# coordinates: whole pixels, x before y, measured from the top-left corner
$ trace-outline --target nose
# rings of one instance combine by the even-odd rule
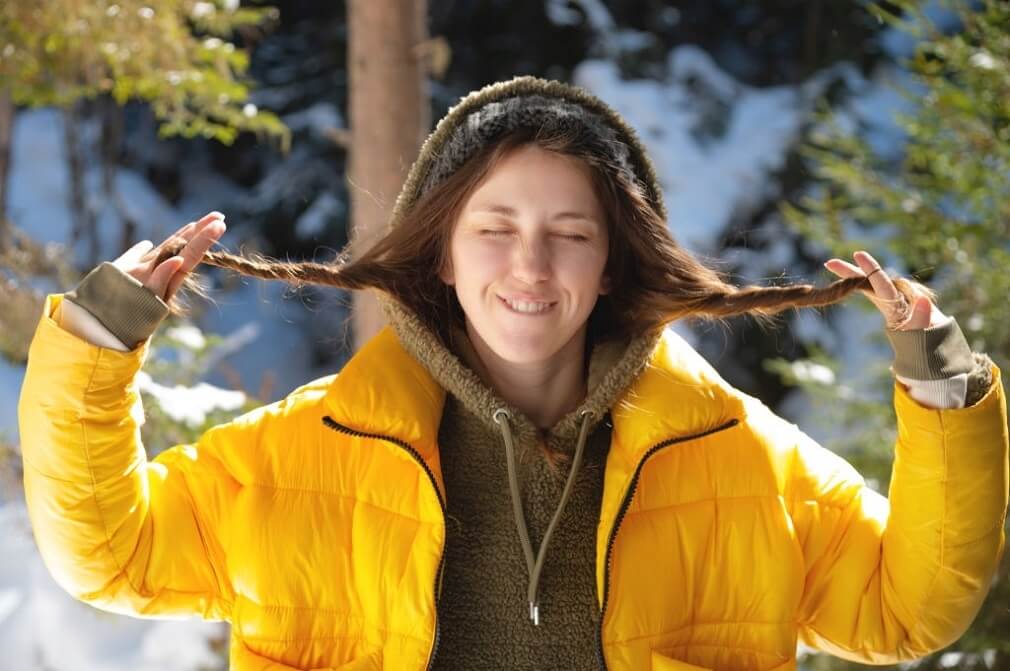
[[[517,247],[514,253],[513,264],[513,274],[516,279],[528,284],[532,284],[547,279],[550,275],[550,257],[548,247],[545,240],[536,239],[532,240],[523,240]]]

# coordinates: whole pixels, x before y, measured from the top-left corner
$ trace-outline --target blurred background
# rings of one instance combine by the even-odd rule
[[[193,671],[226,669],[227,625],[194,620],[156,621],[119,617],[75,602],[52,582],[35,550],[23,503],[16,409],[29,344],[47,293],[68,291],[92,268],[145,238],[157,243],[186,222],[217,209],[228,217],[221,248],[295,260],[332,261],[350,240],[364,245],[382,230],[407,169],[432,125],[465,93],[488,83],[528,73],[584,86],[624,115],[649,148],[665,190],[675,239],[741,284],[827,283],[835,279],[820,264],[865,248],[896,273],[912,276],[936,290],[943,313],[954,315],[975,350],[988,352],[1004,372],[1010,365],[1010,3],[985,1],[660,0],[393,0],[241,2],[237,0],[6,0],[0,4],[0,646],[3,669],[98,671],[136,669]],[[343,292],[246,279],[203,266],[212,301],[192,301],[190,313],[161,326],[140,380],[147,417],[142,436],[152,456],[248,409],[282,398],[303,382],[336,372],[378,324],[374,304]],[[879,313],[857,292],[844,305],[784,313],[780,327],[763,330],[744,317],[721,329],[694,322],[673,324],[733,385],[757,397],[855,465],[872,487],[886,494],[895,439],[890,352]],[[1005,556],[989,598],[969,631],[949,648],[902,669],[1010,669],[1010,558]],[[859,666],[801,649],[800,664],[806,670],[851,669]]]

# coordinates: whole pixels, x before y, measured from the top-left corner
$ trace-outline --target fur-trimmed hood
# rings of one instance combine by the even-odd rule
[[[447,177],[483,146],[507,131],[526,126],[575,128],[595,138],[593,145],[606,155],[607,163],[639,183],[647,199],[665,222],[666,210],[654,167],[636,133],[615,110],[583,88],[556,81],[523,75],[473,91],[449,109],[423,144],[398,196],[389,225],[394,228],[424,193]],[[458,346],[451,350],[406,307],[387,296],[381,296],[382,309],[406,347],[448,391],[458,397],[468,409],[491,425],[494,411],[504,408],[512,415],[514,427],[522,435],[535,430],[530,420],[497,396],[464,361],[474,354],[465,338],[456,338]],[[643,367],[660,337],[660,333],[636,335],[630,342],[602,344],[591,351],[586,399],[577,410],[561,419],[549,432],[561,450],[576,437],[579,413],[593,411],[595,425]]]

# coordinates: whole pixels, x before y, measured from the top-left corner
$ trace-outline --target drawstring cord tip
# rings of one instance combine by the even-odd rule
[[[539,626],[539,606],[530,601],[530,617],[534,624],[534,625]]]

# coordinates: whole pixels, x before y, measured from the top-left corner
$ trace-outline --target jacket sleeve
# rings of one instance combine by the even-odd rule
[[[223,464],[224,446],[236,440],[226,423],[208,430],[196,444],[177,445],[148,460],[139,435],[144,413],[135,378],[148,353],[148,340],[126,352],[96,346],[61,328],[53,317],[64,295],[49,294],[31,346],[18,408],[26,501],[36,540],[45,564],[59,585],[76,597],[104,610],[146,616],[202,615],[205,619],[226,619],[233,593],[225,575],[226,514],[239,486]]]
[[[1004,521],[1008,498],[1008,437],[1006,405],[998,367],[992,365],[993,383],[977,404],[965,408],[935,409],[921,405],[898,383],[893,387],[898,429],[888,498],[872,490],[850,464],[814,441],[793,425],[778,424],[779,439],[790,435],[785,497],[805,564],[805,586],[798,619],[800,640],[806,645],[859,663],[884,664],[921,657],[956,641],[973,621],[989,588],[1005,546]]]

